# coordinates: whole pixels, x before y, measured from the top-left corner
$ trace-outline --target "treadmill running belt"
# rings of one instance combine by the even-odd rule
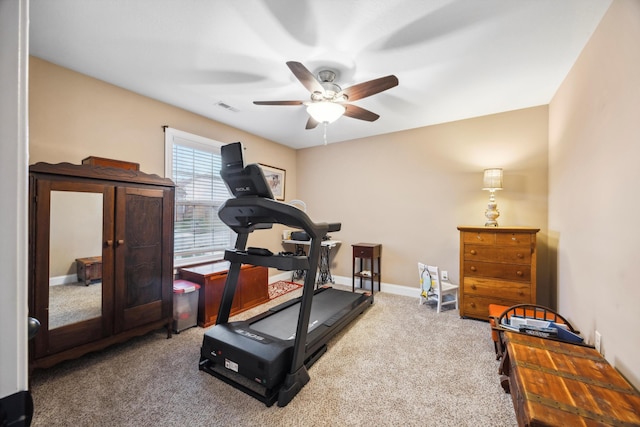
[[[331,288],[317,294],[313,296],[308,332],[312,331],[317,327],[328,322],[336,322],[333,319],[337,313],[349,308],[353,303],[361,297],[361,294],[338,290]],[[301,303],[299,302],[280,311],[275,315],[268,316],[255,322],[250,325],[251,329],[282,340],[294,340]]]

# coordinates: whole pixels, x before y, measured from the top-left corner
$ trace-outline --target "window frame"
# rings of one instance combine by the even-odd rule
[[[173,153],[174,145],[179,145],[202,151],[211,152],[219,155],[221,147],[226,143],[215,140],[165,126],[165,177],[173,180],[173,172],[174,158]],[[212,253],[194,256],[186,258],[178,258],[181,254],[176,252],[174,246],[174,267],[181,267],[223,260],[224,252],[228,247],[213,248]],[[177,199],[178,195],[178,191],[176,191],[176,200],[174,212],[174,243],[176,238],[177,209],[178,203]],[[230,244],[232,248],[234,246],[237,235],[229,227]],[[174,182],[178,190],[178,183]],[[176,142],[177,138],[181,142]]]

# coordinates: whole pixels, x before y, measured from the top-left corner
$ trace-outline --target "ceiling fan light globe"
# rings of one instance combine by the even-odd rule
[[[324,101],[311,103],[307,107],[307,111],[310,116],[315,120],[320,123],[331,123],[338,119],[339,117],[343,115],[346,110],[345,106],[332,102]]]

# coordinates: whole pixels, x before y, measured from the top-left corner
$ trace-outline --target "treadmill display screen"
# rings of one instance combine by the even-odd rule
[[[261,168],[256,164],[251,164],[244,166],[242,147],[240,142],[221,146],[221,151],[222,165],[220,174],[230,192],[237,198],[256,196],[271,199],[273,199],[271,188],[268,184]]]

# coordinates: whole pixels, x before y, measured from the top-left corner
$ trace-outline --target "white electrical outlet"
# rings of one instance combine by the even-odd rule
[[[595,341],[594,345],[597,352],[601,353],[601,334],[597,331],[595,331]]]
[[[441,272],[442,280],[447,281],[448,279],[448,271],[443,271]]]

